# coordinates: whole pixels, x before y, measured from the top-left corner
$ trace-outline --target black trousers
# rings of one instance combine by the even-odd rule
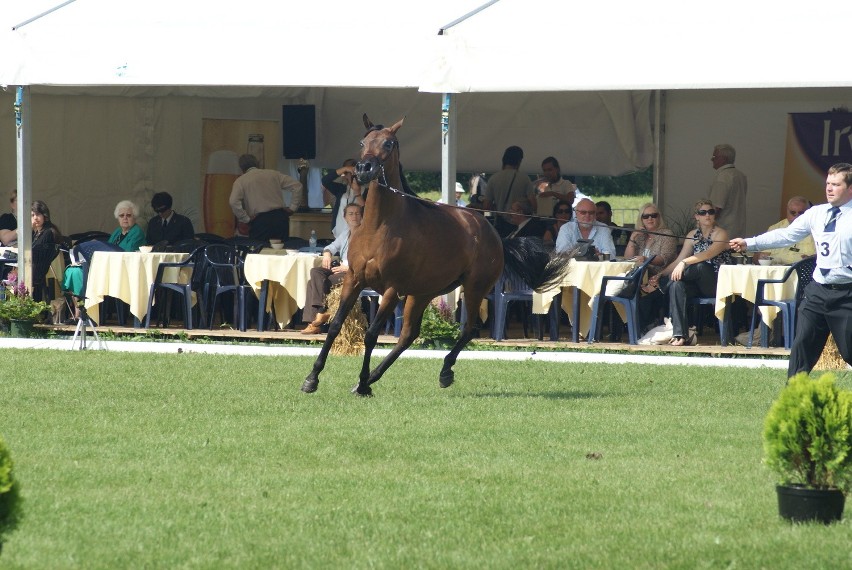
[[[278,239],[285,240],[289,238],[289,217],[283,208],[257,214],[251,224],[249,234],[250,238],[263,241],[271,239]]]
[[[673,336],[687,337],[688,333],[688,299],[695,297],[708,297],[715,296],[718,275],[710,264],[703,262],[686,266],[681,281],[670,281],[668,286],[669,304],[669,311],[672,323]]]
[[[787,375],[791,377],[800,372],[810,373],[819,359],[826,344],[830,332],[833,336],[842,357],[847,363],[852,363],[852,289],[833,289],[813,281],[806,287],[804,297],[798,309],[796,331],[791,350]]]

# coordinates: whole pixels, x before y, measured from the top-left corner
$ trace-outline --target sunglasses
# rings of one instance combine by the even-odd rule
[[[559,208],[561,209],[557,209],[556,212],[557,214],[564,213],[569,213],[572,211],[569,209]]]
[[[154,210],[157,214],[162,213],[168,210],[169,208],[166,206],[160,206]]]
[[[716,210],[711,208],[712,209],[705,209],[697,210],[696,214],[700,216],[709,215],[716,215],[717,211]]]
[[[805,211],[795,211],[791,210],[790,209],[789,214],[793,216],[797,216],[801,215],[805,213]]]
[[[641,217],[643,220],[650,219],[656,219],[659,217],[659,213],[651,213],[647,214],[642,214]]]

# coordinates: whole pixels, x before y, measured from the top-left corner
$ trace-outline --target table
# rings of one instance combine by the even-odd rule
[[[244,262],[244,274],[247,281],[252,287],[260,302],[258,317],[258,331],[263,331],[264,314],[273,308],[279,328],[287,326],[298,309],[304,307],[306,300],[307,284],[310,278],[311,268],[322,266],[322,257],[315,254],[289,253],[285,250],[264,249],[260,253],[246,255]]]
[[[145,253],[137,252],[119,252],[95,251],[92,257],[87,277],[85,306],[91,316],[99,314],[97,310],[99,304],[108,296],[120,299],[129,305],[130,311],[136,319],[136,327],[146,315],[151,285],[155,278],[160,263],[186,262],[190,255],[186,253],[160,252]],[[165,271],[163,278],[166,282],[188,283],[191,278],[192,268],[174,268]]]
[[[633,261],[580,261],[571,259],[562,282],[556,287],[533,294],[533,312],[539,314],[547,314],[555,296],[562,292],[562,307],[569,316],[572,326],[572,342],[579,342],[579,335],[582,323],[591,323],[591,311],[594,296],[600,292],[602,280],[606,276],[612,276],[628,272],[635,266]],[[614,305],[624,321],[623,307],[619,304]],[[551,340],[559,340],[553,337],[555,331],[551,331]],[[580,303],[581,297],[586,303]],[[569,290],[573,295],[568,295]]]
[[[733,296],[737,295],[753,303],[755,299],[758,279],[781,279],[790,266],[732,265],[722,265],[719,269],[716,293],[715,315],[725,324],[727,331],[727,307],[732,300]],[[786,283],[767,285],[764,290],[765,297],[770,300],[779,300],[794,298],[798,282],[798,276],[794,271]],[[762,320],[770,329],[779,309],[772,306],[759,306]],[[723,339],[723,346],[727,344],[727,339]]]

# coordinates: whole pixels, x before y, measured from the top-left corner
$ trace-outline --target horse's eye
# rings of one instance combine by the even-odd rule
[[[361,140],[359,144],[361,148],[364,148],[364,142],[362,141]]]
[[[383,148],[388,151],[392,150],[393,148],[393,141],[389,140],[385,140],[383,144]]]

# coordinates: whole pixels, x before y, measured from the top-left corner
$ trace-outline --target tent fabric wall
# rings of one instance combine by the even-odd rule
[[[280,121],[282,104],[317,104],[317,159],[310,161],[313,167],[336,167],[347,157],[357,156],[364,129],[361,117],[366,112],[374,122],[391,123],[405,116],[405,124],[400,134],[403,162],[407,170],[441,171],[440,96],[409,89],[300,88],[264,89],[261,96],[235,97],[224,86],[211,91],[220,97],[161,95],[153,88],[122,88],[122,96],[97,96],[74,87],[37,86],[32,88],[32,132],[33,198],[45,200],[63,232],[114,228],[113,207],[121,199],[131,199],[141,207],[144,221],[151,217],[150,198],[155,191],[168,191],[174,196],[176,209],[188,215],[201,231],[201,195],[204,167],[201,156],[202,119],[213,118]],[[515,144],[525,148],[524,170],[531,175],[539,172],[541,160],[551,154],[559,159],[566,174],[614,174],[646,167],[654,159],[649,112],[651,98],[648,92],[605,93],[546,93],[468,94],[458,99],[456,127],[459,133],[458,164],[459,172],[498,171],[504,147]],[[15,186],[14,122],[11,92],[0,96],[0,183],[11,189]],[[289,163],[282,158],[275,167],[288,173]]]
[[[677,90],[667,92],[666,167],[664,175],[662,202],[666,216],[677,216],[700,198],[706,197],[715,175],[710,162],[713,148],[718,143],[731,143],[737,150],[736,166],[748,176],[748,204],[747,233],[752,235],[765,231],[767,227],[781,219],[781,210],[785,205],[781,196],[783,177],[788,112],[819,112],[841,107],[852,109],[852,88],[813,89]],[[812,189],[818,195],[824,196],[824,189]]]

